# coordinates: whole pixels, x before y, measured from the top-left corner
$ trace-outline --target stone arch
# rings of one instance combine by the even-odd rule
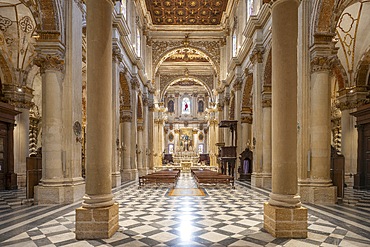
[[[131,94],[129,84],[126,77],[124,72],[120,72],[119,74],[120,90],[120,109],[121,111],[126,110],[131,110]]]
[[[1,52],[0,55],[0,68],[2,75],[2,84],[13,84],[13,79],[14,77],[11,71],[12,66],[10,64],[9,60],[4,57],[3,54],[5,54]]]
[[[210,62],[216,73],[218,75],[220,70],[219,65],[220,67],[219,63],[216,58],[215,58],[209,53],[202,48],[201,47],[191,46],[179,46],[166,51],[161,54],[156,60],[153,65],[154,65],[154,71],[153,75],[155,75],[157,72],[161,64],[170,56],[175,53],[176,53],[177,50],[186,49],[192,49],[198,52],[199,52],[199,54],[205,57]]]
[[[349,6],[360,1],[358,0],[346,0],[342,1],[332,0],[319,0],[314,7],[313,23],[313,31],[312,35],[317,33],[320,34],[335,34],[336,25],[343,11]]]
[[[355,80],[356,86],[367,86],[368,84],[368,80],[370,68],[370,46],[365,53],[364,53],[359,62],[357,68],[355,76]]]
[[[339,91],[347,87],[348,85],[348,79],[347,74],[343,66],[338,57],[335,57],[333,61],[331,63],[331,69],[334,76],[338,84],[338,89]]]
[[[138,121],[141,121],[142,122],[144,118],[143,113],[143,107],[142,98],[141,94],[139,94],[137,100],[138,104],[137,102],[137,117]]]
[[[246,82],[245,80],[244,86],[242,100],[242,112],[247,112],[251,109],[252,105],[251,96],[253,84],[253,75],[254,74],[250,73],[246,76]]]
[[[272,86],[272,47],[269,51],[264,68],[264,78],[263,85],[266,86]]]
[[[195,77],[190,76],[188,77],[181,77],[177,78],[170,82],[166,85],[165,86],[161,92],[161,98],[163,98],[167,91],[170,86],[180,81],[185,80],[191,80],[199,83],[203,85],[206,89],[211,99],[214,100],[212,93],[212,91],[208,85],[206,83],[199,79]]]

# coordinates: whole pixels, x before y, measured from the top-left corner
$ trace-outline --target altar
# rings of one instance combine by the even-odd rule
[[[199,156],[196,152],[192,151],[180,151],[182,152],[177,152],[173,154],[173,161],[175,165],[180,165],[182,170],[190,170],[191,167],[197,165],[199,160]]]

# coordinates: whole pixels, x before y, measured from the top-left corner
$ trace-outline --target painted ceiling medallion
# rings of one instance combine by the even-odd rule
[[[173,1],[165,0],[146,0],[146,5],[152,17],[153,24],[156,25],[219,25],[221,21],[222,15],[226,8],[228,1],[226,0],[171,0]]]

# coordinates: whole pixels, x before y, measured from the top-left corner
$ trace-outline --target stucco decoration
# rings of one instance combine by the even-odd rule
[[[218,73],[220,68],[220,42],[216,41],[186,41],[187,43],[180,40],[176,41],[152,41],[152,53],[153,51],[152,57],[154,62],[153,67],[154,75],[162,63],[169,57],[179,49],[185,48],[192,49],[199,52],[199,54],[203,55],[204,57],[208,57],[210,62],[214,67],[216,72]]]

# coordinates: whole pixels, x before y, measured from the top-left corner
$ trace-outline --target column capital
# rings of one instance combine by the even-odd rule
[[[331,58],[327,56],[317,56],[313,58],[312,57],[310,64],[311,62],[311,71],[312,73],[322,71],[328,71],[330,70]]]
[[[237,79],[235,81],[234,86],[233,84],[234,91],[240,91],[242,88],[243,81],[241,77],[237,77]]]
[[[127,122],[132,122],[132,118],[131,113],[123,112],[121,112],[120,117],[120,123]]]
[[[135,77],[137,76],[133,77],[130,81],[132,89],[135,90],[139,89],[139,81],[137,77]]]
[[[262,47],[255,47],[252,51],[250,57],[251,62],[254,64],[258,63],[262,63],[263,62],[263,58],[264,50]]]
[[[112,59],[113,61],[119,63],[117,62],[122,62],[123,60],[123,56],[121,50],[118,46],[114,45],[113,44],[112,51]]]
[[[272,105],[271,97],[270,99],[265,98],[265,99],[262,100],[262,107],[265,108],[273,106]]]
[[[252,114],[248,114],[246,115],[242,115],[241,119],[241,123],[243,123],[252,124],[253,122],[253,118]]]
[[[46,70],[51,70],[61,72],[65,71],[64,70],[64,59],[59,55],[53,55],[49,54],[43,55],[45,54],[39,54],[34,60],[34,64],[39,67],[40,67],[40,70],[41,74],[44,74]]]

